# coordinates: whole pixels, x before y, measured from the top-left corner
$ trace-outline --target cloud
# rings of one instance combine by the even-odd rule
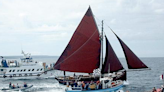
[[[163,16],[164,12],[164,2],[161,0],[113,0],[81,0],[82,1],[76,0],[71,0],[67,1],[63,0],[58,1],[54,0],[47,0],[49,1],[41,0],[13,0],[15,1],[7,0],[0,0],[0,44],[4,44],[3,45],[0,50],[1,54],[11,55],[9,53],[1,49],[7,49],[14,44],[15,50],[13,53],[17,53],[16,50],[20,50],[20,43],[25,44],[24,48],[28,50],[42,54],[46,53],[46,54],[50,53],[52,55],[60,55],[63,50],[67,44],[73,33],[80,22],[87,9],[90,5],[98,25],[101,25],[101,20],[104,20],[106,25],[110,26],[123,40],[128,43],[133,42],[149,42],[153,41],[152,44],[157,41],[160,46],[164,46],[164,44],[159,42],[164,40],[164,26],[161,24],[164,24],[164,20]],[[115,37],[112,34],[107,26],[104,26],[104,30],[107,35],[113,40],[111,41],[116,41]],[[47,46],[48,50],[42,50]],[[52,53],[51,50],[55,50]],[[97,26],[100,27],[102,26]]]

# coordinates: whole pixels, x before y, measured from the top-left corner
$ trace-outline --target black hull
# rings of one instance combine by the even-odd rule
[[[65,79],[54,78],[60,83],[58,84],[67,85],[69,82],[69,85],[74,84],[76,80],[77,81],[84,81],[86,83],[90,83],[91,81],[95,82],[99,80],[99,77],[86,77],[88,78],[83,78],[75,79],[67,80],[69,79],[63,80]]]
[[[119,76],[113,78],[114,81],[119,80],[121,80],[126,81],[127,79],[127,75],[126,71],[123,71],[123,74]]]
[[[99,80],[99,77],[79,77],[81,78],[76,79],[78,78],[75,79],[75,78],[70,79],[66,78],[67,79],[62,78],[64,79],[56,78],[55,79],[60,83],[58,84],[67,85],[69,82],[69,85],[71,85],[75,83],[77,81],[84,81],[86,83],[90,83],[91,81],[96,82]],[[126,75],[126,71],[122,71],[122,74],[120,75],[115,76],[117,77],[113,77],[113,79],[114,81],[119,80],[126,81],[127,79]]]

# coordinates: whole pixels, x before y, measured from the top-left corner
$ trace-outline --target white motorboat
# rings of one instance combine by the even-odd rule
[[[40,78],[44,78],[48,76],[51,76],[51,73],[47,72],[50,70],[53,70],[52,66],[48,68],[45,66],[47,66],[46,63],[36,61],[35,62],[31,56],[32,55],[28,53],[26,54],[22,51],[23,53],[21,54],[24,54],[24,57],[19,60],[21,61],[15,60],[6,60],[6,59],[2,57],[2,59],[0,67],[0,79],[30,79],[35,78],[33,79]]]

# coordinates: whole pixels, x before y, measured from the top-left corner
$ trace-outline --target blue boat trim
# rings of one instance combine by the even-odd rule
[[[121,84],[112,88],[101,89],[93,90],[70,90],[66,89],[66,92],[99,92],[103,91],[101,92],[106,91],[116,91],[123,87],[123,84]]]

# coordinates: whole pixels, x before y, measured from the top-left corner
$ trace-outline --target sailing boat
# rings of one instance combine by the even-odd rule
[[[70,41],[60,57],[59,58],[54,66],[54,70],[55,69],[63,71],[65,76],[65,71],[71,72],[84,73],[93,73],[94,70],[100,68],[101,70],[101,72],[102,76],[95,77],[92,76],[86,77],[90,79],[89,80],[90,82],[93,78],[94,81],[101,80],[101,78],[99,78],[106,74],[115,72],[119,72],[122,69],[121,74],[116,74],[116,76],[111,78],[113,79],[109,82],[120,80],[118,79],[126,80],[126,72],[120,62],[110,44],[107,38],[108,37],[105,37],[106,41],[106,54],[104,63],[103,64],[103,60],[100,60],[100,56],[102,56],[101,53],[103,51],[102,47],[103,36],[103,32],[102,32],[101,36],[97,26],[90,7],[89,7],[87,11],[76,30],[73,35]],[[121,39],[119,39],[127,59],[129,68],[131,69],[146,68],[148,67],[143,63],[137,57],[124,43]],[[59,77],[55,78],[59,81],[59,83],[65,84],[69,81],[70,84],[75,82],[76,80],[80,81],[84,81],[81,79],[85,79],[84,76],[80,75],[82,76],[78,76],[78,78],[73,78],[69,76],[69,77],[64,76],[63,78]],[[122,84],[118,86],[117,87],[115,90],[118,90],[121,86],[122,88]],[[133,65],[135,64],[140,64],[138,65]],[[108,77],[104,77],[108,79],[109,81]],[[86,82],[89,82],[85,80],[83,80]],[[117,37],[118,38],[119,37],[115,34]],[[133,64],[133,61],[134,62],[136,63]],[[129,62],[131,62],[132,59],[132,63]],[[104,80],[105,81],[103,78],[102,81]]]

